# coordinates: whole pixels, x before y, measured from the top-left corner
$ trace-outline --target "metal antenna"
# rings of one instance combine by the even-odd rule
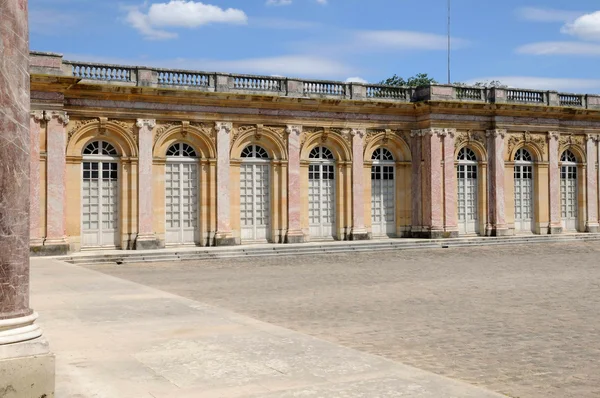
[[[448,41],[447,45],[448,49],[448,58],[447,62],[448,70],[448,84],[451,84],[451,0],[448,0]]]

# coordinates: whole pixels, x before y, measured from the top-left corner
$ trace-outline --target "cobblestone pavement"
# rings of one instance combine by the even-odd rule
[[[494,390],[512,397],[525,398],[600,397],[600,244],[592,242],[435,250],[417,250],[346,255],[223,260],[181,263],[156,263],[121,266],[94,266],[97,270],[240,313],[351,347]]]

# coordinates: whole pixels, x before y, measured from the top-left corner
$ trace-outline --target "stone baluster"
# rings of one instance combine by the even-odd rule
[[[550,216],[549,234],[558,234],[562,233],[561,214],[560,181],[559,158],[559,140],[560,136],[559,132],[549,132],[549,194]]]
[[[506,135],[506,130],[500,129],[488,130],[486,134],[488,140],[489,168],[490,172],[489,185],[489,209],[491,229],[492,236],[504,236],[508,234],[508,227],[506,222],[505,209],[505,196],[504,191],[505,173],[504,150],[504,139]]]
[[[46,251],[56,254],[66,254],[69,249],[66,238],[66,199],[65,195],[66,187],[66,133],[65,126],[69,123],[69,118],[66,112],[62,111],[45,111],[45,117],[47,124],[47,190],[46,205],[47,225],[46,238],[44,243]]]
[[[587,159],[586,178],[587,211],[586,228],[586,232],[597,233],[599,229],[598,216],[598,171],[596,166],[597,162],[597,136],[588,134],[586,144]]]
[[[30,154],[30,246],[38,249],[34,250],[40,250],[43,245],[43,237],[41,229],[40,192],[41,181],[40,160],[40,136],[41,124],[44,119],[44,112],[39,110],[30,112],[30,143],[31,147]]]
[[[352,149],[353,153],[352,170],[352,226],[350,240],[368,240],[369,236],[365,225],[364,208],[364,165],[363,160],[365,129],[354,129],[350,132],[352,139]]]
[[[422,141],[422,152],[424,161],[423,174],[424,178],[422,199],[423,203],[423,213],[424,225],[427,229],[427,236],[430,238],[442,238],[444,229],[443,214],[443,190],[442,145],[444,134],[444,130],[440,129],[426,129],[421,131]]]
[[[444,229],[446,237],[458,237],[457,201],[457,184],[455,164],[455,141],[456,129],[444,129],[443,140],[443,173],[444,195]]]
[[[157,123],[154,119],[138,119],[136,125],[138,129],[139,147],[138,188],[138,233],[135,246],[136,250],[155,249],[159,248],[159,243],[153,228],[153,179],[152,175],[153,159],[153,136],[152,132]]]
[[[27,2],[20,0],[2,0],[0,4],[0,15],[2,19],[0,26],[0,82],[0,392],[16,397],[29,397],[54,396],[54,357],[49,353],[47,343],[41,336],[41,330],[35,323],[37,315],[29,306],[30,265],[29,261],[30,245],[30,187],[31,137],[28,30],[28,15]]]
[[[305,240],[301,225],[301,199],[302,195],[301,190],[300,157],[300,138],[303,132],[303,127],[299,125],[289,125],[286,130],[288,135],[288,228],[286,238],[286,243],[303,243]]]
[[[231,204],[230,197],[230,145],[231,139],[232,123],[224,122],[216,122],[215,126],[217,146],[217,230],[215,238],[215,246],[231,246],[237,243],[231,231],[231,213],[230,208]]]

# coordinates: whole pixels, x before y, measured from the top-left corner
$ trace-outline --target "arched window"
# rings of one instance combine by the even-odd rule
[[[117,151],[112,144],[104,141],[93,141],[86,146],[83,151],[83,155],[97,155],[114,156],[118,155]]]
[[[269,157],[268,153],[263,147],[256,145],[249,145],[242,151],[241,156],[243,158],[265,159],[269,159]]]
[[[457,160],[462,161],[470,161],[475,162],[477,161],[477,157],[474,151],[468,147],[464,147],[459,151],[458,155]]]
[[[388,149],[384,148],[378,148],[373,152],[372,156],[372,160],[377,161],[394,161],[394,158],[392,154]]]
[[[577,159],[575,155],[570,150],[566,150],[562,153],[561,158],[561,162],[576,163],[577,163]]]
[[[335,159],[333,154],[328,148],[324,147],[317,147],[313,148],[309,155],[309,159],[322,160],[333,160]]]
[[[521,148],[516,152],[514,157],[514,161],[519,162],[532,162],[533,160],[532,156],[531,156],[530,152],[523,148]]]
[[[167,151],[166,155],[169,157],[196,157],[197,155],[195,150],[189,145],[185,143],[176,143],[171,145]]]

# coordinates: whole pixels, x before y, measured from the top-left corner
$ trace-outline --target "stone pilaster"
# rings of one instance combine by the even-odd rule
[[[368,240],[370,238],[365,225],[364,212],[364,166],[363,161],[364,139],[366,131],[363,129],[354,129],[350,132],[352,139],[352,149],[353,153],[352,172],[352,227],[350,235],[350,240]]]
[[[423,208],[422,195],[422,151],[421,130],[413,130],[411,133],[411,143],[410,147],[411,151],[411,188],[411,236],[415,238],[424,237],[424,233],[422,212]]]
[[[155,249],[159,248],[159,241],[153,230],[153,179],[152,175],[153,157],[153,130],[157,122],[153,119],[138,119],[136,125],[138,129],[139,149],[138,182],[138,234],[136,239],[135,248],[138,250]]]
[[[489,180],[489,221],[491,225],[491,236],[506,236],[509,232],[506,221],[505,210],[505,196],[504,192],[505,176],[504,147],[504,141],[506,134],[506,130],[499,129],[489,130],[486,133],[488,142],[489,166],[490,175]]]
[[[0,26],[0,82],[0,390],[13,397],[54,397],[54,357],[49,353],[47,344],[41,337],[41,331],[35,323],[37,316],[29,306],[30,198],[31,131],[29,71],[28,21],[27,2],[20,0],[0,0],[0,15],[2,19]]]
[[[586,222],[586,232],[597,233],[600,226],[598,222],[598,171],[596,166],[597,162],[597,142],[598,136],[588,134],[586,144],[587,159],[586,186],[587,217]]]
[[[549,132],[548,138],[549,142],[549,196],[550,218],[549,234],[558,234],[562,233],[561,214],[560,181],[559,158],[559,140],[560,136],[559,132]]]
[[[44,251],[56,254],[66,254],[69,248],[66,238],[66,199],[65,195],[66,189],[66,133],[65,126],[69,123],[69,118],[66,112],[62,111],[45,111],[45,117],[47,124],[47,186],[46,207],[47,223],[46,238],[44,242]]]
[[[40,163],[40,136],[41,124],[44,119],[44,112],[39,110],[30,112],[30,123],[29,127],[30,137],[30,144],[31,148],[30,153],[30,245],[32,249],[32,253],[42,250],[43,242],[43,236],[41,228],[40,193],[41,180]]]
[[[301,199],[302,195],[301,190],[300,157],[300,137],[302,134],[303,127],[299,125],[289,125],[286,130],[288,135],[288,225],[288,229],[286,235],[286,243],[305,243],[305,238],[301,226]]]
[[[458,237],[457,196],[457,186],[455,162],[455,139],[456,129],[444,129],[442,133],[443,137],[443,173],[444,195],[444,237]]]
[[[424,225],[427,230],[427,234],[429,238],[440,238],[444,236],[443,207],[443,186],[442,145],[444,133],[443,129],[426,129],[421,131],[422,141],[422,155],[424,160],[423,175],[423,193],[422,197],[423,207],[423,215]]]
[[[229,246],[238,244],[231,231],[231,213],[230,208],[231,204],[230,197],[230,147],[232,127],[232,123],[224,122],[216,122],[215,126],[217,147],[217,230],[215,238],[215,246]]]

